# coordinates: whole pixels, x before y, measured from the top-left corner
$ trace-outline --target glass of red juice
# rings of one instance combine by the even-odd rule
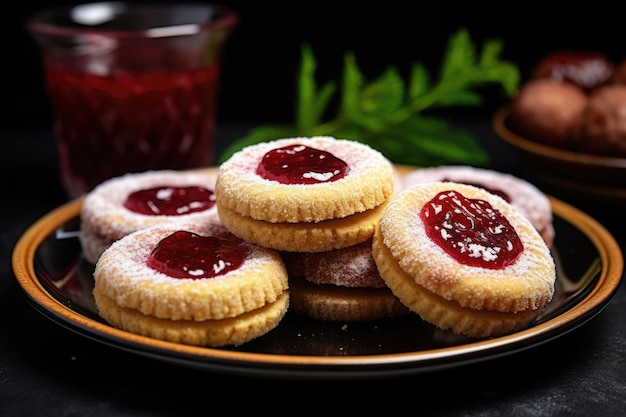
[[[41,48],[47,90],[54,114],[54,131],[59,150],[61,179],[69,198],[75,198],[89,191],[106,179],[127,173],[158,169],[188,169],[211,165],[215,159],[213,141],[216,113],[216,102],[223,44],[239,21],[238,13],[222,5],[195,3],[149,3],[99,2],[45,9],[30,17],[26,22],[27,28]]]

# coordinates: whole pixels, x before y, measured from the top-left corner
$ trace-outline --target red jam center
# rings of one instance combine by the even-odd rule
[[[187,278],[191,279],[212,278],[236,269],[242,265],[245,259],[245,251],[233,241],[217,237],[206,237],[187,231],[177,231],[160,241],[148,257],[147,264],[150,268],[174,278]]]
[[[328,152],[303,145],[296,144],[270,150],[264,155],[257,168],[257,174],[266,179],[277,181],[284,184],[311,184],[335,181],[346,176],[349,170],[347,163]]]
[[[469,199],[456,191],[450,190],[439,193],[423,207],[420,213],[421,218],[425,225],[427,235],[457,261],[465,265],[494,269],[501,269],[514,263],[523,250],[523,245],[517,233],[504,216],[487,202],[479,199]]]
[[[203,211],[211,208],[215,203],[215,196],[213,191],[198,186],[176,187],[164,186],[140,190],[130,194],[124,204],[124,207],[134,212],[146,215],[183,215],[195,212]]]

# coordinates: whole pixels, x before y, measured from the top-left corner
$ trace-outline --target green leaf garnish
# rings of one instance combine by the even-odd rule
[[[516,66],[499,58],[503,46],[501,40],[487,40],[479,55],[466,29],[462,28],[450,38],[436,82],[422,63],[413,63],[407,82],[402,78],[395,67],[389,66],[374,80],[367,80],[361,72],[352,53],[348,51],[344,56],[344,65],[340,88],[336,83],[328,82],[318,88],[315,80],[316,60],[309,45],[302,46],[301,63],[297,80],[297,103],[294,123],[287,125],[265,125],[253,129],[244,137],[232,143],[218,158],[218,163],[223,162],[245,146],[286,137],[326,135],[363,142],[380,151],[394,163],[424,166],[447,164],[464,164],[483,165],[488,162],[488,156],[469,133],[453,129],[446,121],[433,116],[434,110],[462,106],[480,106],[484,101],[477,88],[492,84],[499,85],[507,96],[511,97],[518,89],[521,74]],[[332,99],[339,90],[341,95],[334,116],[330,116]]]

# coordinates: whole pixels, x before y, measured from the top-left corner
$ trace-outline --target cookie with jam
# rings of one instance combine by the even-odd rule
[[[263,335],[276,327],[286,313],[289,305],[288,279],[284,264],[278,252],[249,243],[237,238],[221,225],[192,223],[146,228],[132,233],[118,240],[103,252],[95,265],[93,293],[99,315],[115,327],[137,334],[178,343],[207,346],[239,345]]]
[[[371,238],[375,226],[394,191],[394,168],[390,161],[379,152],[363,143],[326,136],[278,139],[249,146],[234,154],[219,167],[215,188],[217,209],[222,223],[237,236],[260,245],[279,250],[298,252],[321,252],[355,245]]]
[[[79,235],[83,255],[86,260],[94,264],[105,249],[117,240],[135,231],[152,226],[190,222],[207,223],[220,223],[215,202],[214,187],[217,173],[213,170],[184,171],[168,170],[156,170],[137,173],[130,173],[104,181],[85,196],[80,214],[81,224]]]
[[[372,252],[382,278],[395,295],[410,309],[435,326],[466,337],[480,338],[498,336],[522,329],[530,325],[554,295],[556,276],[555,262],[547,245],[533,224],[516,209],[502,198],[476,186],[449,182],[432,182],[411,186],[396,196],[387,207],[373,237]]]
[[[531,183],[516,176],[489,169],[463,165],[441,165],[433,167],[418,168],[408,172],[403,177],[405,188],[418,184],[439,181],[453,182],[471,185],[482,188],[503,198],[527,217],[539,232],[546,243],[551,246],[554,240],[555,232],[553,221],[552,207],[549,199],[541,190]]]
[[[363,321],[393,318],[411,313],[393,294],[380,276],[372,255],[372,239],[349,247],[323,252],[281,252],[289,275],[291,304],[292,313],[305,315],[315,319],[327,321]]]

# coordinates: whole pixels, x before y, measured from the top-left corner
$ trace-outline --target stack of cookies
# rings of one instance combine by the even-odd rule
[[[394,191],[394,170],[392,164],[377,151],[361,143],[328,137],[282,139],[250,146],[238,152],[220,166],[215,188],[218,213],[223,223],[237,236],[260,245],[279,250],[298,252],[319,252],[348,247],[362,242],[370,238],[383,210]],[[277,166],[276,173],[272,174],[271,164]],[[334,163],[328,169],[330,158]]]
[[[291,310],[317,319],[354,321],[392,317],[409,312],[390,291],[379,276],[371,254],[371,238],[385,208],[393,196],[397,177],[394,167],[381,153],[362,143],[325,136],[306,138],[286,138],[247,147],[235,154],[220,166],[215,189],[219,216],[226,227],[242,239],[281,251],[290,275]]]
[[[179,223],[220,223],[215,204],[214,188],[216,177],[215,173],[207,170],[198,171],[155,170],[138,173],[131,173],[109,179],[100,184],[85,196],[81,210],[81,227],[79,237],[85,259],[89,262],[95,264],[100,255],[114,242],[131,233],[151,226],[162,225],[171,225]]]
[[[94,296],[100,315],[112,325],[134,333],[180,343],[210,346],[238,345],[265,334],[278,325],[288,311],[319,320],[342,322],[387,319],[415,313],[437,327],[470,337],[493,337],[527,327],[554,295],[556,272],[549,248],[554,235],[549,201],[538,189],[514,177],[469,167],[446,167],[398,171],[381,153],[363,143],[326,136],[285,138],[247,146],[223,163],[214,175],[166,172],[138,174],[108,182],[87,196],[82,216],[84,252],[91,252],[96,263]],[[177,204],[170,200],[157,215],[129,211],[129,196],[139,194],[133,205],[159,206],[151,196],[181,194],[191,185],[214,191],[210,203],[201,199],[185,200],[176,216],[162,214]],[[133,224],[117,234],[103,234],[120,223],[129,224]],[[211,209],[187,213],[193,206]]]
[[[99,258],[94,273],[95,286],[93,292],[99,314],[114,326],[137,334],[179,343],[207,346],[239,345],[264,334],[276,327],[287,311],[289,304],[287,273],[278,252],[239,240],[221,225],[215,224],[182,224],[150,227],[130,234],[112,244]]]
[[[376,230],[373,240],[373,256],[383,279],[402,303],[425,320],[442,329],[450,330],[456,334],[479,338],[502,335],[527,327],[552,298],[555,290],[556,268],[548,246],[532,223],[503,198],[476,186],[450,182],[431,182],[408,187],[389,204]]]

